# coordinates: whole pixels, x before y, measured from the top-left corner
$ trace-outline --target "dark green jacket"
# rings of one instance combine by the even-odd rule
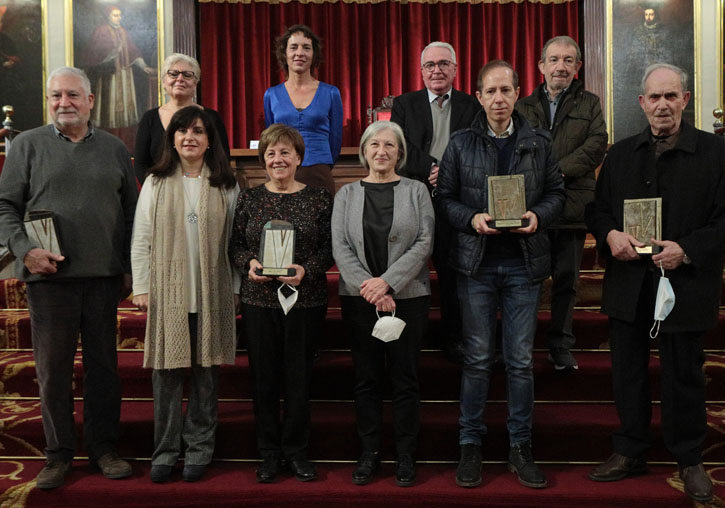
[[[543,88],[545,84],[538,86],[530,96],[520,99],[516,104],[516,110],[521,113],[532,127],[549,130],[553,139],[553,153],[565,178],[566,198],[564,210],[557,224],[551,227],[584,229],[584,208],[593,199],[595,184],[595,170],[602,161],[607,147],[607,132],[602,113],[599,97],[585,90],[583,84],[575,78],[557,108],[552,128],[550,128],[548,100]]]

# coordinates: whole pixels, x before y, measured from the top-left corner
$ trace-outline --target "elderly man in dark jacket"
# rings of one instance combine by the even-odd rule
[[[651,397],[648,373],[651,340],[650,336],[662,270],[670,282],[675,296],[674,307],[661,323],[658,336],[661,377],[662,429],[666,446],[676,458],[687,495],[697,501],[706,503],[712,496],[712,484],[702,465],[701,448],[706,432],[704,361],[702,338],[706,330],[714,327],[717,321],[725,255],[725,141],[715,135],[701,131],[680,120],[690,96],[684,71],[668,64],[653,64],[645,70],[640,104],[650,124],[646,130],[611,146],[599,177],[594,201],[587,207],[586,220],[607,263],[603,292],[602,311],[609,316],[614,396],[621,424],[613,436],[614,454],[589,474],[594,481],[614,481],[646,472],[645,454],[650,446]],[[623,203],[626,198],[662,198],[661,239],[651,241],[662,250],[651,257],[638,255],[635,248],[644,244],[623,230]]]
[[[531,430],[533,406],[533,341],[537,318],[538,296],[542,280],[550,275],[549,239],[545,229],[556,220],[562,209],[565,197],[561,173],[552,156],[548,132],[532,128],[513,109],[519,91],[517,74],[508,63],[498,60],[487,64],[479,71],[477,96],[483,107],[470,128],[453,135],[444,155],[439,172],[437,209],[455,230],[449,262],[458,275],[458,289],[463,327],[464,365],[462,377],[460,431],[461,459],[457,470],[456,483],[464,488],[481,484],[481,443],[486,431],[483,419],[495,349],[495,332],[498,309],[502,308],[503,356],[507,371],[510,451],[509,466],[522,484],[534,488],[546,487],[547,479],[533,461],[531,449]],[[527,226],[506,231],[492,228],[486,223],[491,219],[488,208],[488,176],[524,175]]]
[[[546,80],[529,96],[521,99],[516,103],[516,110],[524,116],[531,126],[549,130],[553,139],[553,152],[564,176],[566,191],[566,203],[561,217],[548,231],[551,243],[552,270],[551,299],[551,323],[547,335],[550,354],[549,358],[556,370],[577,369],[578,365],[570,351],[576,341],[572,332],[573,310],[576,299],[577,284],[585,240],[584,207],[593,199],[595,183],[595,170],[602,161],[607,143],[607,133],[598,96],[585,90],[583,83],[573,78],[582,64],[580,50],[576,42],[568,36],[558,36],[551,39],[544,45],[538,67]]]

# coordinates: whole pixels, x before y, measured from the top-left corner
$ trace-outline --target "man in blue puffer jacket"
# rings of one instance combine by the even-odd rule
[[[481,484],[481,441],[486,432],[483,417],[495,351],[495,332],[498,309],[502,309],[503,355],[507,373],[508,395],[509,469],[517,474],[520,483],[533,488],[544,488],[547,484],[546,477],[534,462],[531,450],[531,431],[534,396],[532,351],[541,282],[550,275],[550,256],[549,239],[545,230],[560,216],[565,200],[564,180],[558,165],[552,156],[549,132],[530,127],[523,117],[514,112],[514,105],[519,95],[518,76],[509,63],[497,60],[488,63],[479,71],[477,97],[483,107],[470,128],[456,133],[452,136],[440,165],[436,206],[456,231],[452,238],[449,262],[458,275],[458,288],[463,326],[464,366],[462,373],[460,431],[461,459],[457,470],[456,483],[466,488]],[[527,226],[508,230],[491,228],[487,223],[492,218],[488,212],[488,177],[498,175],[524,175]]]

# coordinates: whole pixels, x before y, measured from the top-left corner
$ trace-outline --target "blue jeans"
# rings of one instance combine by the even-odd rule
[[[534,397],[532,350],[537,317],[538,297],[541,283],[531,284],[525,266],[482,267],[477,274],[471,277],[459,275],[458,285],[463,331],[464,361],[461,384],[459,444],[481,444],[482,436],[486,434],[486,427],[483,420],[495,351],[495,333],[498,309],[502,311],[502,334],[503,356],[506,368],[508,411],[507,426],[510,444],[515,445],[530,440]]]

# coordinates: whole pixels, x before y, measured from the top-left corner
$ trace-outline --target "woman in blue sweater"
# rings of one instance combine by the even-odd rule
[[[306,25],[293,25],[275,41],[275,55],[287,78],[285,82],[267,89],[264,96],[265,123],[267,127],[275,123],[282,123],[295,128],[302,134],[306,150],[304,159],[296,174],[297,180],[308,185],[326,188],[334,196],[335,186],[331,171],[340,154],[342,139],[342,104],[339,90],[335,87],[317,80],[313,75],[322,60],[320,39]]]

